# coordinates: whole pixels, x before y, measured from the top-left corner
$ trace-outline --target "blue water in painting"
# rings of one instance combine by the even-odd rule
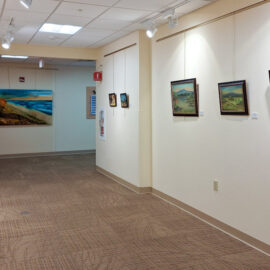
[[[21,90],[15,89],[0,89],[0,98],[5,99],[7,102],[18,106],[22,106],[30,110],[35,110],[44,113],[48,115],[52,115],[53,109],[53,103],[51,99],[53,93],[52,90],[27,90],[19,89]],[[48,97],[48,100],[38,100],[38,97]],[[21,100],[19,99],[29,98],[29,100]]]
[[[31,101],[25,100],[27,101],[17,100],[8,100],[8,103],[12,103],[12,104],[25,107],[28,109],[32,110],[36,110],[44,113],[48,115],[52,115],[52,101],[42,101],[44,100],[33,101],[29,100]]]
[[[6,98],[7,99],[17,97],[22,97],[39,96],[50,96],[52,95],[52,91],[50,90],[27,90],[5,89],[0,89],[0,97]]]

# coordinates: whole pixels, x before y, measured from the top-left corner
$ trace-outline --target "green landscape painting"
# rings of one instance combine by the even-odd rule
[[[198,115],[197,100],[196,87],[196,83],[195,79],[191,79],[193,80],[188,80],[173,82],[171,84],[172,98],[173,110],[173,114],[176,116],[194,116]]]
[[[52,90],[28,90],[6,89],[0,89],[0,126],[33,125],[52,125],[52,111],[53,113],[52,104],[53,101],[52,96]]]
[[[245,81],[239,81],[241,82],[229,83],[223,83],[219,84],[220,98],[221,113],[224,114],[248,114],[247,100],[246,93]]]

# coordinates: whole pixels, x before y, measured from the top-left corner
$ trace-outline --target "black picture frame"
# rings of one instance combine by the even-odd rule
[[[121,93],[120,95],[121,107],[124,108],[129,108],[129,98],[127,94],[125,93]]]
[[[109,101],[110,107],[117,107],[117,95],[114,93],[110,93],[109,96]]]
[[[221,115],[249,115],[249,110],[247,92],[246,82],[245,80],[241,80],[239,81],[235,81],[219,83],[218,85],[219,95],[220,105],[220,109]]]
[[[171,82],[171,92],[172,106],[173,116],[194,117],[198,117],[199,115],[199,109],[198,92],[196,78],[191,78],[193,79],[180,80]],[[176,103],[181,103],[182,107],[186,107],[186,111],[182,108]],[[177,92],[175,88],[182,89]],[[190,89],[184,89],[185,87],[187,88],[188,87]]]

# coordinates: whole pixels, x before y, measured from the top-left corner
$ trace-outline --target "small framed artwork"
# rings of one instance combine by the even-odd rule
[[[192,79],[176,81],[171,82],[171,89],[172,103],[173,115],[176,116],[188,116],[195,117],[199,116],[198,99],[198,94],[197,89],[196,78]]]
[[[117,95],[115,93],[111,93],[110,95],[109,93],[109,101],[110,107],[117,107]]]
[[[121,103],[121,107],[124,108],[129,108],[129,104],[128,95],[125,93],[121,93],[123,94],[120,94]]]
[[[219,91],[220,105],[221,115],[249,115],[248,103],[246,86],[246,82],[247,81],[243,80],[241,81],[237,81],[221,83],[218,84]]]

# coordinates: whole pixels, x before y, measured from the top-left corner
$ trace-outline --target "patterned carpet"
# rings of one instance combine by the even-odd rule
[[[72,156],[24,158],[0,160],[0,270],[7,270],[181,270],[270,270],[270,258],[202,222],[180,210],[151,195],[138,195],[95,171],[95,155],[76,155]]]

